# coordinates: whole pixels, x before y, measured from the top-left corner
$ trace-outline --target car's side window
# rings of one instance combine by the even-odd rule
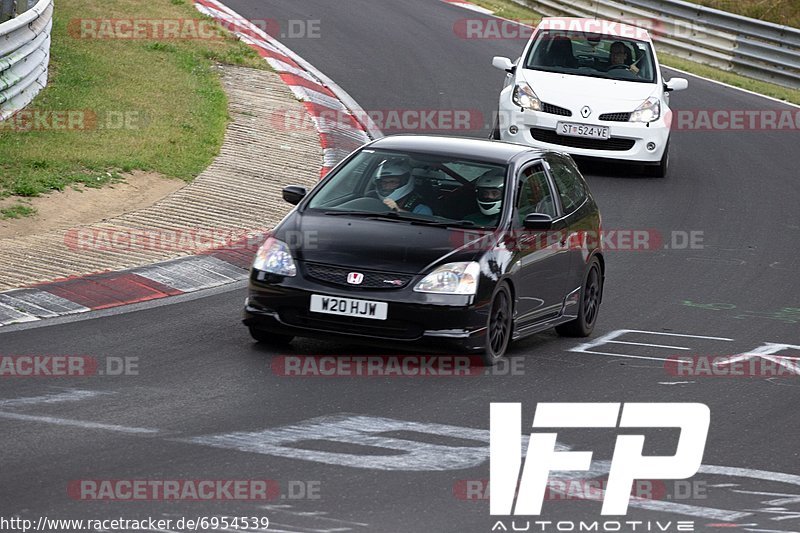
[[[519,186],[517,196],[516,205],[520,223],[528,214],[535,213],[541,213],[549,215],[555,219],[557,214],[555,205],[544,168],[541,163],[536,163],[522,170],[520,177]]]
[[[549,159],[550,169],[560,197],[562,206],[565,214],[570,214],[579,207],[587,197],[587,193],[582,179],[575,168],[567,161],[559,157],[553,157]]]

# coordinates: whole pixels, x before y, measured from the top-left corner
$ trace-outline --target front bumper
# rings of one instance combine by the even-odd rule
[[[500,136],[503,141],[519,143],[539,148],[543,148],[566,152],[572,155],[599,159],[620,160],[634,163],[649,164],[658,163],[664,154],[669,136],[669,127],[664,119],[665,113],[656,121],[649,123],[602,121],[598,119],[596,113],[588,119],[583,119],[580,115],[564,116],[538,111],[522,110],[504,98],[500,105],[500,116],[505,119],[505,124],[500,124]],[[564,122],[609,127],[610,141],[562,136],[555,134],[558,122]],[[513,125],[518,128],[517,134],[512,134],[508,129]],[[655,147],[652,151],[647,149],[647,143],[654,143]]]
[[[300,277],[280,279],[273,283],[259,281],[252,276],[243,315],[243,324],[256,329],[280,334],[306,337],[350,339],[365,343],[396,346],[400,343],[409,345],[417,343],[443,348],[452,347],[470,351],[484,348],[489,306],[473,303],[473,296],[417,294],[410,287],[394,290],[348,290],[319,283]],[[312,294],[388,302],[387,320],[370,319],[311,312],[309,308]]]

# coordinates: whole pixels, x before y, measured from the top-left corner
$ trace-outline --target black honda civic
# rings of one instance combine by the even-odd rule
[[[348,156],[309,192],[295,185],[284,188],[283,199],[296,206],[271,233],[254,258],[243,321],[256,341],[274,344],[289,343],[295,336],[330,338],[334,336],[395,346],[411,343],[480,354],[488,366],[504,355],[511,341],[553,327],[564,336],[588,336],[594,328],[602,298],[605,264],[600,247],[600,213],[587,185],[570,156],[561,153],[497,141],[448,137],[395,135],[369,143]]]

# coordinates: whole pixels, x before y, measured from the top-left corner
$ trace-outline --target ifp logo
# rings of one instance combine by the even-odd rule
[[[707,405],[696,403],[538,403],[532,428],[680,428],[680,435],[675,454],[671,456],[642,456],[645,435],[617,435],[601,512],[602,515],[622,515],[626,514],[634,480],[651,479],[685,479],[694,475],[701,465],[710,421],[710,412]],[[521,422],[521,403],[492,403],[490,410],[490,479],[492,495],[490,502],[490,515],[540,515],[551,471],[585,471],[591,469],[592,451],[557,451],[557,433],[533,431],[530,435],[524,469],[520,472],[522,456],[519,430]]]

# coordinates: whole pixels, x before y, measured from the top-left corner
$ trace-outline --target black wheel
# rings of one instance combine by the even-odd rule
[[[249,330],[251,337],[257,342],[276,346],[287,345],[293,340],[294,336],[277,334],[257,329],[251,326]]]
[[[482,355],[482,361],[484,365],[489,366],[495,365],[504,355],[510,343],[512,332],[512,304],[510,292],[506,285],[501,285],[495,294],[491,306],[487,326],[486,345]]]
[[[489,139],[495,140],[499,140],[501,139],[500,135],[499,122],[499,111],[494,123],[493,128],[489,136]]]
[[[649,176],[657,178],[664,178],[667,176],[669,163],[669,144],[668,142],[663,154],[659,164],[654,166],[650,166],[646,167],[647,173]]]
[[[578,315],[576,319],[560,325],[555,328],[558,334],[562,336],[575,337],[586,337],[591,334],[595,325],[599,311],[600,304],[602,296],[602,278],[600,266],[597,259],[593,258],[590,264],[581,290]]]

